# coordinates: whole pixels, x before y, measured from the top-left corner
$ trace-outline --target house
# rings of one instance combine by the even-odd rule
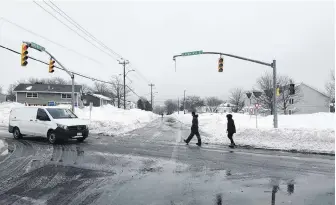
[[[5,102],[6,102],[6,95],[1,93],[0,94],[0,103]]]
[[[197,113],[212,113],[210,112],[219,113],[231,113],[233,108],[235,107],[235,105],[228,103],[223,103],[221,104],[217,107],[216,108],[214,107],[212,108],[208,106],[205,106],[197,107],[196,110]]]
[[[232,113],[232,109],[236,107],[235,105],[228,103],[223,103],[219,105],[217,109],[218,111],[218,113]]]
[[[297,85],[296,86],[299,93],[300,94],[296,97],[300,99],[298,100],[294,99],[290,99],[289,101],[288,114],[308,114],[320,112],[330,112],[330,100],[329,96],[325,93],[311,86],[304,83],[301,83]]]
[[[99,107],[105,105],[114,103],[112,102],[114,101],[110,98],[106,96],[99,94],[88,93],[82,96],[83,104],[85,106],[89,106],[91,102],[92,103],[94,107]]]
[[[289,104],[287,108],[287,114],[291,115],[294,114],[310,114],[320,112],[330,112],[330,99],[328,95],[309,85],[304,83],[301,83],[294,86],[297,93],[291,98],[289,100]],[[255,98],[251,97],[251,102],[246,96],[245,101],[245,106],[242,110],[251,114],[255,114],[255,105],[258,104]],[[272,112],[269,110],[259,108],[258,113],[270,114]],[[278,109],[278,114],[285,114],[283,110]]]
[[[61,104],[71,104],[72,100],[72,85],[48,84],[20,84],[13,90],[16,95],[16,102],[20,103],[24,103],[30,106],[51,106]],[[81,101],[82,86],[78,85],[75,85],[75,90],[74,94],[75,100],[75,106],[80,105]]]

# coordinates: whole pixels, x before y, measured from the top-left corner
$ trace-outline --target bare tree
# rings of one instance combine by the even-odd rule
[[[212,112],[216,112],[218,107],[222,102],[223,104],[223,100],[218,99],[220,98],[214,97],[209,97],[205,99],[205,102],[208,107],[211,113]]]
[[[93,92],[97,94],[106,95],[108,95],[109,91],[108,87],[105,83],[95,82],[93,86],[92,91]]]
[[[118,76],[113,76],[111,79],[111,84],[112,82],[111,89],[114,94],[114,97],[117,98],[117,104],[118,108],[120,108],[122,103],[121,102],[124,98],[124,88],[122,79]],[[130,91],[131,90],[126,87],[126,98],[129,95]]]
[[[200,107],[205,105],[204,100],[202,99],[198,96],[189,96],[186,98],[185,105],[186,106],[185,109],[187,109],[189,112],[196,111],[196,108]]]
[[[233,112],[237,112],[242,110],[245,105],[245,103],[244,98],[245,94],[242,88],[234,88],[236,89],[232,89],[230,93],[229,103],[235,105],[234,109],[233,107]]]
[[[81,84],[82,88],[82,92],[85,93],[92,92],[93,88],[86,84]]]
[[[293,83],[294,85],[294,80],[287,76],[279,76],[278,80],[278,84],[280,88],[280,96],[277,97],[277,107],[281,109],[283,112],[283,114],[287,115],[288,113],[288,108],[292,106],[291,105],[298,103],[302,98],[302,96],[300,92],[299,86],[295,86],[294,89],[294,94],[292,95],[290,95],[290,84]],[[292,109],[292,113],[298,110],[296,110],[296,109]]]
[[[2,93],[3,89],[3,88],[0,84],[0,93]]]
[[[66,80],[60,77],[54,77],[52,78],[46,78],[45,80],[46,84],[57,84],[64,85],[68,85],[72,84],[71,80]]]
[[[262,107],[263,108],[271,111],[271,114],[273,114],[273,76],[271,73],[267,72],[257,79],[257,84],[258,88],[264,93],[259,97],[258,102]],[[279,76],[277,79],[278,79],[281,77]]]
[[[330,77],[330,81],[327,83],[326,83],[325,87],[329,96],[330,100],[331,103],[335,103],[335,70],[333,70],[329,73],[331,74]]]
[[[167,113],[167,115],[169,115],[173,113],[178,110],[178,106],[176,102],[170,99],[169,99],[164,102],[166,111]]]
[[[26,82],[30,84],[40,83],[43,84],[55,84],[66,85],[70,85],[71,83],[70,79],[69,81],[68,81],[60,77],[46,78],[40,78],[42,79],[32,77],[30,78],[26,81]]]
[[[12,102],[16,101],[16,95],[14,91],[14,90],[17,86],[17,83],[12,83],[14,84],[10,84],[7,90],[7,100],[10,101],[14,101]]]

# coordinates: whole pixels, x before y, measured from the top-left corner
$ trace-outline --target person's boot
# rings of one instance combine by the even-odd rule
[[[196,143],[196,145],[201,146],[201,143]]]
[[[184,138],[184,142],[188,145],[187,139],[186,141]]]

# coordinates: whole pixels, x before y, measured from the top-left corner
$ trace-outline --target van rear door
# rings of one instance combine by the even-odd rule
[[[16,110],[17,117],[15,118],[19,120],[18,125],[19,128],[21,133],[25,135],[35,135],[34,128],[35,121],[35,117],[37,112],[37,108],[23,108]]]

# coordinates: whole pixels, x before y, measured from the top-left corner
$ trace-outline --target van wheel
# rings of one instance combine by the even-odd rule
[[[18,127],[15,127],[13,131],[13,137],[16,139],[22,139],[22,133],[21,135],[20,131]]]
[[[49,143],[54,144],[56,143],[56,136],[55,132],[51,131],[49,131],[47,136]]]

